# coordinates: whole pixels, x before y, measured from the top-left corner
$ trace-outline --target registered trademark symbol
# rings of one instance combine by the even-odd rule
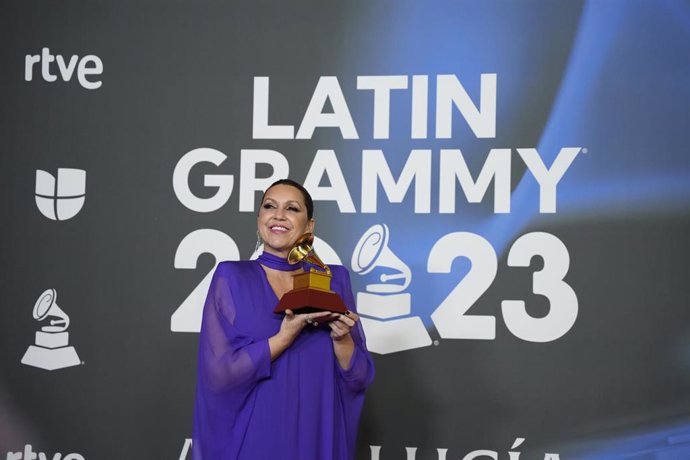
[[[439,340],[434,340],[433,343],[434,346],[439,346],[440,343]]]
[[[583,154],[587,154],[588,152],[588,148],[584,147],[586,148],[582,148],[582,152]]]

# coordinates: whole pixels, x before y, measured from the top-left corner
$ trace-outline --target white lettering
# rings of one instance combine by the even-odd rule
[[[356,210],[334,150],[318,150],[313,161],[303,185],[309,191],[312,196],[313,200],[324,201],[335,201],[341,213],[354,213]],[[330,182],[330,186],[320,186],[324,173]]]
[[[491,149],[476,182],[473,179],[460,149],[442,149],[439,172],[439,213],[455,213],[455,179],[457,178],[467,198],[469,203],[479,203],[483,198],[492,180],[494,181],[494,213],[510,213],[510,193],[511,153],[510,149]]]
[[[33,69],[35,64],[41,62],[41,75],[44,80],[48,82],[56,82],[58,75],[51,73],[51,64],[57,61],[58,73],[62,80],[66,82],[71,81],[76,67],[77,75],[80,85],[86,89],[96,89],[102,86],[102,80],[91,81],[86,78],[87,75],[100,75],[103,71],[103,64],[100,58],[94,55],[87,55],[80,59],[77,55],[72,55],[68,61],[61,55],[51,55],[49,47],[43,47],[40,55],[25,55],[25,81],[33,81]]]
[[[33,66],[41,60],[41,55],[26,55],[25,60],[25,81],[32,81],[33,77]]]
[[[390,115],[390,94],[391,90],[400,89],[407,89],[407,76],[359,76],[357,79],[357,90],[374,90],[374,122],[373,135],[374,139],[389,139]]]
[[[198,229],[188,234],[179,244],[175,254],[174,265],[175,269],[196,269],[200,256],[206,254],[210,254],[214,260],[213,268],[218,263],[227,260],[240,260],[239,250],[233,239],[223,232],[212,229]],[[188,295],[171,316],[171,331],[178,332],[200,332],[204,302],[209,290],[214,270],[210,269],[202,280]]]
[[[186,460],[192,446],[192,439],[186,438],[181,452],[179,458],[179,460]]]
[[[388,198],[391,203],[401,203],[413,180],[415,181],[415,213],[430,213],[431,181],[431,150],[412,150],[397,182],[393,177],[382,151],[378,150],[364,150],[362,161],[362,182],[361,209],[363,213],[373,213],[377,211],[377,200],[378,182],[380,182]]]
[[[459,189],[468,203],[479,203],[485,200],[489,188],[493,185],[493,213],[511,213],[511,184],[512,150],[505,148],[490,150],[478,174],[472,174],[461,149],[440,149],[438,169],[438,213],[443,214],[455,214],[457,196]],[[361,213],[375,213],[378,209],[378,189],[380,183],[390,203],[404,203],[414,180],[414,212],[424,214],[431,213],[432,171],[432,149],[412,149],[402,167],[400,159],[395,160],[396,178],[382,149],[364,149],[361,160]],[[204,161],[220,168],[228,156],[212,148],[198,148],[186,153],[178,162],[173,173],[173,187],[177,198],[188,209],[204,213],[216,211],[226,204],[233,193],[234,179],[233,174],[204,174],[202,186],[216,189],[211,197],[196,196],[190,187],[190,176],[194,167]],[[240,157],[239,212],[254,212],[256,193],[262,191],[275,181],[289,176],[290,166],[287,158],[278,151],[262,149],[242,149]],[[348,185],[358,181],[346,178],[334,150],[322,149],[314,154],[304,181],[316,201],[334,201],[341,213],[357,213]],[[518,151],[540,187],[539,203],[541,213],[556,212],[557,185],[581,150],[580,148],[562,148],[550,168],[546,168],[536,149],[521,147]]]
[[[533,232],[522,236],[515,241],[508,252],[507,265],[513,267],[528,267],[535,256],[539,256],[543,261],[543,268],[533,273],[532,289],[533,293],[545,297],[549,303],[549,314],[536,318],[530,316],[524,300],[504,300],[501,305],[506,326],[514,335],[524,340],[534,342],[547,342],[555,340],[566,334],[575,323],[579,309],[577,296],[573,288],[564,281],[569,269],[570,257],[566,246],[555,236],[542,232]]]
[[[496,85],[497,79],[496,74],[481,74],[480,104],[479,109],[475,106],[470,97],[458,79],[456,75],[437,75],[436,109],[436,137],[442,139],[450,139],[452,135],[452,114],[453,104],[459,110],[477,138],[494,138],[496,129]]]
[[[483,456],[491,458],[494,460],[498,460],[498,454],[496,451],[484,450],[476,450],[474,451],[469,453],[462,459],[465,460],[472,460]]]
[[[538,152],[535,148],[517,148],[518,152],[532,174],[535,178],[540,187],[540,213],[556,213],[556,187],[558,183],[581,150],[578,146],[573,148],[562,148],[556,158],[553,162],[550,169],[546,168]]]
[[[315,128],[320,127],[332,127],[339,128],[344,139],[358,139],[358,135],[353,121],[337,78],[333,76],[322,76],[319,80],[296,136],[297,139],[311,139]],[[329,100],[333,109],[333,113],[324,113],[323,110]]]
[[[49,48],[45,47],[42,50],[42,76],[44,80],[49,82],[53,82],[58,78],[50,73],[50,63],[54,61],[54,56],[50,54]]]
[[[468,453],[463,458],[463,460],[474,460],[481,457],[487,457],[494,460],[498,460],[498,452],[485,449],[479,449]],[[371,460],[380,460],[380,454],[383,446],[370,445]],[[406,460],[416,460],[417,447],[405,447],[406,456]],[[448,449],[446,448],[437,448],[437,460],[446,460]],[[544,459],[545,460],[560,460],[560,454],[546,453]],[[510,452],[510,460],[518,460],[520,454],[516,452]],[[525,440],[523,438],[517,438],[516,441],[520,443]],[[517,453],[517,458],[512,455]],[[518,447],[514,445],[513,448]]]
[[[525,440],[525,438],[521,438],[520,437],[516,438],[512,446],[511,445],[511,449],[514,449],[520,446]],[[509,460],[519,460],[520,456],[520,452],[509,451]]]
[[[32,445],[26,444],[23,452],[8,452],[5,460],[49,460],[47,459],[56,460],[85,460],[82,455],[75,453],[71,453],[64,456],[59,452],[57,452],[52,455],[42,452],[34,452]]]
[[[379,460],[380,456],[381,446],[370,445],[371,460]],[[406,460],[416,460],[417,447],[405,447],[406,455]],[[437,460],[446,460],[446,456],[448,449],[444,448],[437,448]]]
[[[289,164],[286,158],[281,153],[271,150],[264,150],[242,149],[241,154],[239,212],[254,212],[255,192],[260,191],[262,192],[275,181],[280,179],[287,178],[289,174]],[[266,164],[272,167],[273,173],[269,176],[265,178],[258,178],[256,175],[257,164]]]
[[[180,202],[190,210],[203,213],[217,210],[227,202],[232,193],[234,182],[232,175],[204,175],[204,187],[217,187],[217,192],[210,198],[201,198],[194,195],[189,187],[189,175],[192,168],[200,163],[206,162],[211,163],[218,167],[226,160],[226,155],[217,150],[209,148],[197,148],[185,154],[178,162],[173,173],[173,188],[176,196]]]
[[[57,65],[63,80],[68,82],[71,78],[78,61],[78,56],[74,55],[70,58],[68,66],[66,66],[64,61],[63,56],[59,55],[56,58]]]
[[[254,77],[253,114],[253,139],[294,139],[294,126],[290,125],[269,125],[269,77]]]
[[[427,139],[428,109],[428,76],[424,75],[414,75],[412,81],[412,108],[411,135],[412,139]]]
[[[479,235],[467,232],[453,232],[444,236],[435,243],[428,256],[427,269],[430,273],[450,273],[454,260],[459,257],[466,257],[471,262],[471,270],[462,278],[451,292],[432,313],[431,317],[442,338],[485,340],[494,340],[496,335],[494,316],[466,314],[480,297],[486,292],[493,282],[497,272],[497,259],[495,251],[489,242]]]
[[[77,72],[79,84],[86,89],[96,89],[102,86],[102,80],[90,81],[85,77],[88,75],[101,75],[103,72],[103,64],[100,58],[94,55],[88,55],[80,59]],[[93,67],[88,67],[86,66],[92,62]]]
[[[311,139],[316,128],[339,128],[344,139],[359,139],[358,134],[337,76],[320,76],[296,135],[293,125],[269,125],[269,76],[255,76],[254,81],[253,106],[253,139]],[[475,104],[455,74],[436,75],[436,139],[452,139],[453,113],[456,108],[477,138],[494,138],[496,133],[497,73],[487,73],[480,76],[479,105]],[[373,139],[386,139],[390,138],[391,91],[408,89],[409,77],[405,75],[357,75],[357,89],[374,91],[373,116]],[[413,75],[411,101],[411,139],[424,139],[428,138],[428,106],[429,92],[428,75]],[[27,55],[26,65],[28,70],[33,65]],[[324,112],[329,101],[333,112]]]

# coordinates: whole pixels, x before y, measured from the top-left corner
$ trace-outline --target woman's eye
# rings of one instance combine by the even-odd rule
[[[288,210],[296,212],[297,212],[301,211],[297,208],[295,207],[290,206],[292,207],[288,207]]]
[[[265,203],[263,206],[264,209],[269,209],[274,207],[273,205],[269,203]]]

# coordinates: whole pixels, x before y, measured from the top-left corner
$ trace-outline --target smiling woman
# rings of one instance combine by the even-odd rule
[[[313,202],[308,192],[298,183],[288,179],[283,179],[272,184],[264,193],[257,219],[257,227],[259,235],[264,244],[264,251],[285,258],[293,245],[299,237],[306,233],[313,233],[315,222],[313,218]]]
[[[349,310],[345,315],[327,312],[296,314],[288,310],[284,315],[273,313],[273,309],[283,295],[292,288],[292,277],[302,267],[287,263],[287,254],[299,237],[314,230],[313,202],[306,189],[294,181],[283,179],[273,184],[265,191],[257,218],[257,231],[264,244],[264,252],[255,261],[221,262],[215,271],[204,309],[199,346],[198,377],[195,404],[193,441],[193,459],[200,460],[278,458],[287,460],[354,459],[357,428],[366,389],[373,379],[374,369],[357,315],[347,270],[341,266],[332,266],[332,289],[341,296]],[[312,319],[327,316],[327,324],[320,325]]]

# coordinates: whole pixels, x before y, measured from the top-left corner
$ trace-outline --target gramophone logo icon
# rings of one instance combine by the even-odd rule
[[[361,316],[361,322],[367,336],[367,345],[370,351],[381,354],[386,354],[431,345],[431,339],[420,317],[411,316],[411,295],[404,291],[409,287],[412,277],[411,269],[389,249],[389,230],[386,224],[376,224],[367,230],[360,239],[353,253],[351,263],[353,271],[361,275],[378,275],[377,281],[366,285],[365,292],[357,292],[357,304],[358,312]]]
[[[60,369],[82,364],[74,347],[69,346],[69,334],[67,330],[70,322],[69,317],[56,303],[56,289],[48,289],[41,294],[33,309],[33,316],[38,322],[50,317],[49,325],[45,325],[35,334],[35,345],[29,346],[21,361],[24,364],[48,370]]]

